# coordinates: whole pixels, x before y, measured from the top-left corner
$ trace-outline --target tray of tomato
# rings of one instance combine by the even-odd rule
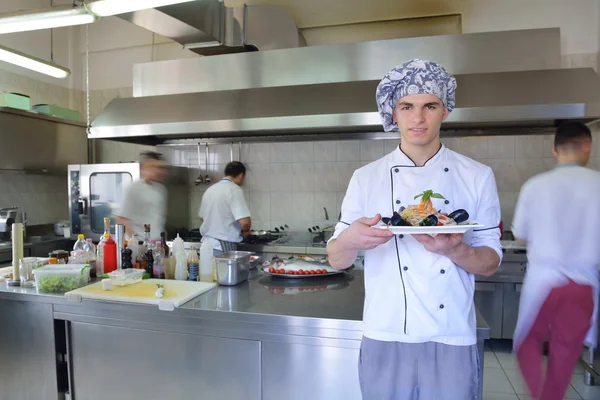
[[[303,270],[305,269],[294,270],[282,268],[269,267],[265,267],[263,270],[264,273],[275,277],[290,278],[298,279],[299,278],[308,278],[324,276],[328,276],[337,275],[343,273],[343,271],[339,271],[331,270],[323,268],[319,269],[311,269]]]

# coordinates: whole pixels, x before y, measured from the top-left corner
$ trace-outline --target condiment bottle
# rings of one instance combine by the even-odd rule
[[[207,242],[201,243],[200,252],[200,281],[205,282],[213,282],[213,249],[211,244]]]
[[[110,235],[105,242],[104,247],[104,255],[103,259],[104,263],[104,274],[117,270],[117,248],[116,244]]]
[[[128,242],[124,240],[124,248],[122,249],[121,256],[121,261],[122,269],[124,269],[133,268],[132,261],[132,251],[128,246]]]
[[[148,274],[149,274],[150,278],[155,277],[153,276],[154,270],[153,272],[154,266],[154,261],[153,250],[155,242],[154,240],[150,240],[150,241],[147,248],[146,249],[145,255],[146,265],[145,269]]]
[[[199,260],[197,252],[197,248],[195,246],[191,247],[190,252],[188,258],[188,270],[189,276],[188,280],[193,281],[198,281],[199,269]]]

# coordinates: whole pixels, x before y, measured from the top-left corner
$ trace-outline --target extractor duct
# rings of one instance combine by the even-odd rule
[[[268,5],[255,5],[239,7],[226,7],[220,0],[198,0],[153,9],[149,9],[118,15],[118,17],[182,44],[186,48],[203,56],[226,54],[260,50],[270,50],[305,46],[305,40],[292,19],[279,7]]]

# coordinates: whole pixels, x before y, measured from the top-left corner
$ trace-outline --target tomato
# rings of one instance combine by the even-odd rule
[[[304,272],[303,268],[302,270],[301,268],[299,271],[300,274],[303,274]]]
[[[270,272],[268,273],[275,273],[275,271],[274,267],[269,267],[268,271]]]
[[[442,226],[445,225],[441,222],[439,222],[435,225],[438,226]]]
[[[329,272],[325,269],[320,270],[322,271],[322,274],[326,274]]]
[[[284,269],[280,269],[279,272],[281,274],[285,274],[285,270]]]

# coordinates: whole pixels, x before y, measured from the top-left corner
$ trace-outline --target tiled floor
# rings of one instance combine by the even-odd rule
[[[526,387],[514,357],[511,353],[512,347],[512,341],[499,341],[493,340],[487,342],[484,357],[484,389],[483,400],[528,400],[532,399],[528,394]],[[571,380],[571,385],[566,394],[565,399],[590,400],[600,400],[600,383],[596,386],[588,386],[584,384],[584,370],[578,365],[575,370]]]

